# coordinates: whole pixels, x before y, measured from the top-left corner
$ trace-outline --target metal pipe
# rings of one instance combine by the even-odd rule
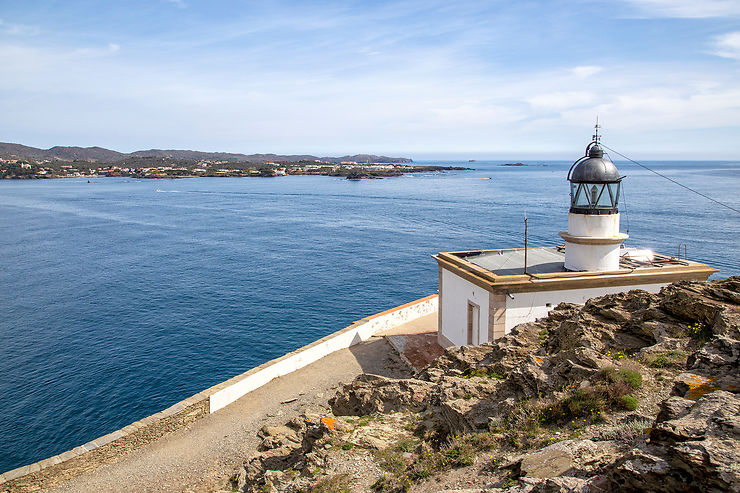
[[[524,223],[525,229],[524,234],[525,238],[524,239],[524,275],[528,274],[527,269],[527,262],[528,242],[528,238],[527,219],[526,214],[525,212]]]

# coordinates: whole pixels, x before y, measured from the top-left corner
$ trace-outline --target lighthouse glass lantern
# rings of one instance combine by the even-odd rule
[[[571,186],[571,205],[570,212],[580,214],[596,215],[603,214],[617,214],[620,189],[622,179],[613,163],[605,155],[598,143],[592,143],[589,148],[588,155],[583,157],[572,166],[568,176]]]

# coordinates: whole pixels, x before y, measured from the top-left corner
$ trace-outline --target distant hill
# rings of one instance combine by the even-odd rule
[[[155,157],[197,161],[204,160],[264,162],[293,161],[312,161],[317,160],[334,163],[350,161],[360,163],[412,163],[412,159],[404,158],[361,154],[338,157],[318,157],[311,155],[246,154],[184,150],[166,150],[154,149],[138,151],[130,153],[123,153],[99,147],[86,147],[56,146],[46,150],[13,143],[0,143],[0,158],[42,160],[47,159],[67,161],[78,160],[92,162],[116,162],[132,157]]]

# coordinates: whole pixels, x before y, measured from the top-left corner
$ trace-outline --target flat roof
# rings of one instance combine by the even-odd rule
[[[434,257],[439,265],[489,290],[528,291],[554,289],[570,289],[581,286],[594,286],[648,284],[673,282],[686,279],[705,280],[718,270],[704,264],[630,247],[620,249],[620,262],[618,270],[606,272],[578,272],[566,270],[564,266],[565,254],[565,246],[533,247],[527,249],[527,274],[524,273],[525,252],[523,248],[449,252],[442,252]]]
[[[524,274],[524,262],[525,256],[524,249],[500,249],[481,252],[480,254],[462,257],[466,260],[499,276]],[[532,274],[562,272],[566,272],[564,265],[564,251],[554,247],[527,248],[527,271]]]

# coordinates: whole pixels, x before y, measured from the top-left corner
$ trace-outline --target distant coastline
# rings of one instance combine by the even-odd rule
[[[361,154],[338,157],[318,157],[309,155],[243,154],[181,150],[158,150],[138,151],[126,154],[98,147],[53,147],[45,150],[16,144],[0,143],[0,179],[30,179],[102,177],[106,176],[163,179],[195,177],[271,177],[291,175],[318,175],[344,177],[351,180],[389,177],[412,173],[471,169],[466,167],[413,165],[413,160],[409,158]]]
[[[99,166],[89,163],[59,161],[55,163],[0,162],[0,179],[36,179],[125,177],[145,179],[173,179],[199,177],[275,177],[293,175],[315,175],[341,177],[351,180],[400,176],[408,173],[437,172],[456,170],[470,170],[471,168],[452,166],[438,166],[395,164],[365,164],[349,163],[339,164],[307,162],[289,163],[190,163],[186,164],[169,162],[165,159],[157,158],[157,162],[142,166],[134,166],[106,164]]]

